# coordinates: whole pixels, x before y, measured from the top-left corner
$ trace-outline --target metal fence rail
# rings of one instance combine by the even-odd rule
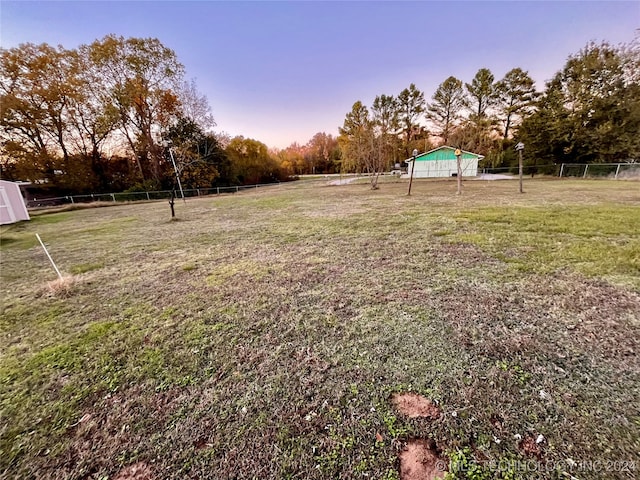
[[[167,199],[171,197],[172,190],[160,190],[156,191],[151,191],[129,192],[71,195],[58,197],[36,198],[27,200],[27,207],[31,208],[36,207],[41,207],[80,203],[103,202],[109,202],[114,203],[136,201],[147,201]],[[185,189],[183,190],[185,198],[225,194],[271,186],[277,186],[281,183],[272,183],[268,184],[240,185],[239,186]],[[181,198],[179,191],[176,191],[177,199]]]
[[[615,179],[624,178],[636,178],[640,177],[640,163],[602,163],[580,164],[572,164],[562,163],[559,175],[561,177],[580,177],[584,178],[591,177],[603,177]]]

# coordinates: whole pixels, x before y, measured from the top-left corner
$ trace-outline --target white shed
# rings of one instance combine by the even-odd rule
[[[457,176],[457,159],[455,155],[455,147],[443,146],[421,154],[415,157],[415,163],[413,158],[407,159],[408,167],[408,172],[407,176],[410,176],[412,169],[414,178],[424,178],[447,177]],[[470,177],[477,176],[478,162],[485,156],[462,150],[461,162],[462,177]]]
[[[8,224],[30,219],[25,203],[18,184],[8,181],[0,180],[0,224]]]

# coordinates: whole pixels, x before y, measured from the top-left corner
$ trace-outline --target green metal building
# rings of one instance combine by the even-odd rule
[[[407,176],[410,176],[412,169],[414,178],[452,177],[457,175],[457,160],[455,154],[455,147],[443,146],[416,156],[414,163],[414,158],[407,159],[408,169]],[[462,150],[461,159],[461,168],[463,177],[472,177],[477,176],[478,162],[485,156]]]

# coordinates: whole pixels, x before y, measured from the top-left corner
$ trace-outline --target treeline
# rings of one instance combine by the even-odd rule
[[[111,35],[76,49],[55,48],[48,45],[22,44],[15,48],[0,50],[0,173],[4,179],[29,181],[59,193],[170,189],[175,185],[174,161],[186,188],[193,188],[269,182],[286,179],[287,174],[263,143],[240,137],[232,139],[211,132],[215,124],[207,98],[199,93],[193,80],[185,80],[184,68],[173,51],[152,38],[125,38]]]
[[[303,174],[347,172],[379,173],[410,157],[413,149],[424,152],[443,143],[485,155],[483,167],[509,167],[517,162],[513,144],[524,141],[526,164],[621,162],[640,159],[640,39],[623,46],[591,43],[569,59],[547,84],[538,92],[528,72],[516,67],[497,81],[489,69],[482,67],[468,83],[452,76],[442,82],[428,101],[414,83],[396,95],[377,95],[369,108],[358,100],[347,114],[337,137],[319,132],[305,145],[294,144],[284,150],[272,150],[255,140],[212,133],[215,124],[207,98],[199,93],[193,80],[186,81],[184,68],[174,53],[156,39],[126,38],[111,35],[75,49],[28,44],[0,51],[0,175],[7,180],[27,180],[61,194],[166,189],[175,187],[174,160],[186,189],[280,181]]]
[[[640,42],[637,36],[631,44],[619,46],[590,43],[578,53],[569,57],[563,69],[554,75],[542,92],[537,91],[527,71],[516,67],[498,81],[489,69],[482,67],[468,84],[452,75],[441,83],[429,101],[413,83],[397,95],[377,95],[370,108],[358,100],[346,115],[338,140],[341,149],[343,165],[348,169],[377,173],[387,170],[394,164],[410,157],[414,149],[423,152],[440,145],[449,145],[484,155],[484,167],[506,167],[514,165],[517,161],[513,146],[521,140],[525,145],[525,159],[529,165],[565,163],[620,162],[640,160]]]

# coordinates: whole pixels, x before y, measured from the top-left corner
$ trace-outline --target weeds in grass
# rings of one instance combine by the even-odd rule
[[[72,293],[73,289],[77,282],[77,278],[75,276],[67,275],[52,281],[46,283],[46,293],[51,296],[56,297],[65,298],[69,297]]]

